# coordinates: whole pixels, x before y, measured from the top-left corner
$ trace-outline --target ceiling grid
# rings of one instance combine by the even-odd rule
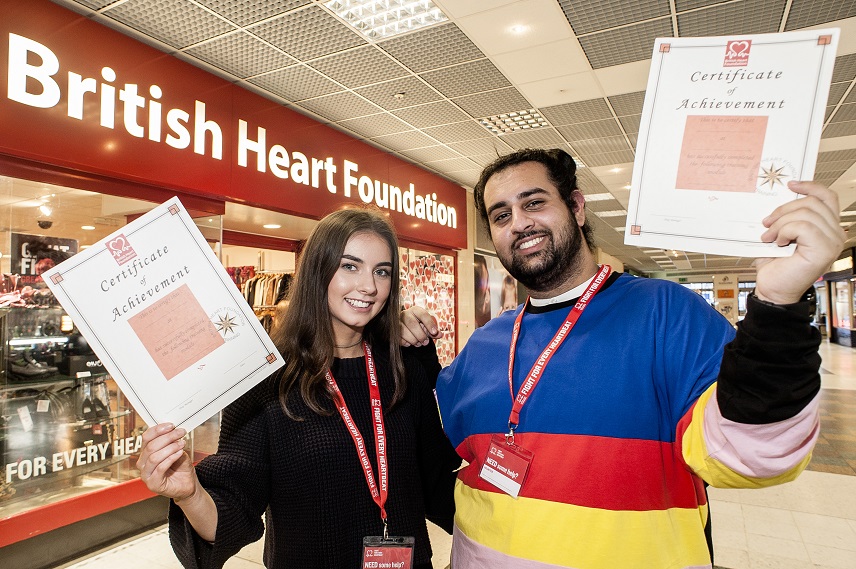
[[[651,52],[655,37],[761,33],[827,25],[841,26],[843,37],[856,36],[856,0],[536,0],[496,3],[465,0],[434,0],[449,20],[387,39],[369,39],[353,29],[321,0],[53,0],[65,6],[408,160],[466,187],[473,187],[481,168],[500,155],[524,147],[560,147],[571,152],[581,165],[578,182],[584,194],[611,194],[611,199],[588,204],[599,246],[641,273],[675,267],[673,257],[624,246],[622,228]],[[856,202],[856,41],[849,38],[838,51],[817,170],[818,179],[840,191],[842,204]],[[497,135],[478,122],[528,110],[542,115],[544,124]],[[686,256],[681,260],[693,270],[708,271],[714,265],[741,271],[750,264],[743,259]],[[517,23],[531,35],[507,31]],[[622,215],[599,218],[602,211],[622,211]],[[530,58],[537,54],[549,53],[548,62]]]

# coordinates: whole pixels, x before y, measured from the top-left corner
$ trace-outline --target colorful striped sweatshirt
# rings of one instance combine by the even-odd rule
[[[704,531],[708,514],[703,480],[715,486],[740,488],[763,487],[791,480],[805,467],[818,432],[819,334],[810,326],[807,306],[776,307],[751,299],[749,313],[737,331],[698,295],[674,283],[615,274],[593,300],[548,365],[541,380],[523,408],[515,442],[533,453],[531,465],[516,500],[479,477],[492,434],[506,432],[512,401],[508,380],[508,354],[515,313],[503,314],[475,332],[453,364],[441,373],[437,393],[445,430],[468,466],[460,471],[456,487],[456,513],[452,559],[455,569],[495,568],[666,569],[711,567]],[[539,308],[530,306],[524,315],[514,363],[514,393],[565,318],[573,302]]]

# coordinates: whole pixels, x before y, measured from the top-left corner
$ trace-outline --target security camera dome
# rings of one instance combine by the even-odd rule
[[[39,227],[42,229],[49,229],[53,226],[53,222],[49,220],[38,220],[37,222]]]

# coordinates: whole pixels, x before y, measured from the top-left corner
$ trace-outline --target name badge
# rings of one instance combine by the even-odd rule
[[[504,435],[493,434],[490,445],[479,475],[483,479],[513,497],[517,499],[533,457],[531,452],[519,446],[507,443]]]
[[[413,550],[415,541],[414,537],[396,537],[390,536],[385,539],[380,536],[368,536],[363,539],[363,569],[412,569],[413,563]]]

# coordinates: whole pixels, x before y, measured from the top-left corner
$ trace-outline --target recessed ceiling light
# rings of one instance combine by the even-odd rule
[[[372,39],[387,38],[448,20],[445,14],[429,0],[332,0],[325,2],[325,6],[367,38]]]
[[[611,169],[610,172],[615,173],[621,172],[622,170],[621,168],[615,167]]]
[[[46,203],[39,206],[39,210],[43,215],[47,217],[51,216],[52,212],[52,209],[49,204]]]
[[[268,229],[277,229],[281,228],[281,225],[277,224],[267,224],[263,225],[263,228]]]
[[[86,230],[94,230],[95,228],[94,226],[90,225],[85,225],[81,226],[81,229]]]
[[[606,211],[596,211],[594,212],[597,216],[602,218],[605,217],[616,217],[623,216],[627,214],[627,212],[623,210],[608,210]]]
[[[545,127],[549,125],[547,121],[539,112],[534,109],[528,109],[526,110],[516,111],[492,116],[479,119],[479,123],[488,130],[494,134],[499,135]]]
[[[529,26],[522,24],[518,24],[512,26],[508,28],[511,33],[517,35],[521,35],[529,31]]]

